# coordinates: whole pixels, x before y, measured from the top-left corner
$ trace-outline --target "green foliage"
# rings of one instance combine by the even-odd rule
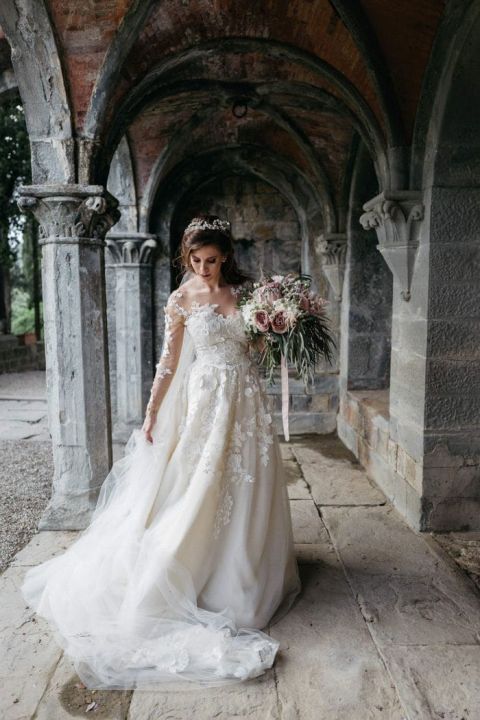
[[[29,293],[17,287],[12,289],[12,314],[11,333],[18,335],[35,331],[34,310],[31,301]]]
[[[20,240],[26,221],[25,217],[20,211],[17,205],[17,189],[19,185],[31,183],[30,149],[23,109],[16,98],[0,104],[0,264],[4,267],[10,269],[14,264],[17,257]]]
[[[285,357],[288,365],[293,366],[306,385],[309,381],[313,384],[315,369],[320,360],[325,359],[331,364],[333,357],[333,350],[336,346],[329,323],[328,318],[320,316],[307,315],[299,319],[297,326],[284,334],[269,333],[266,337],[267,343],[266,348],[262,356],[262,362],[265,366],[267,371],[267,378],[270,385],[274,382],[273,372],[280,364],[282,353]]]

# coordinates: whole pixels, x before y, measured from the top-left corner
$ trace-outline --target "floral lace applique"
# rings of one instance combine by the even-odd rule
[[[220,490],[219,502],[214,524],[214,536],[217,540],[222,529],[230,522],[234,503],[233,497],[231,493],[231,486],[244,483],[250,484],[255,482],[255,478],[243,464],[242,450],[247,443],[256,436],[256,445],[262,464],[266,466],[268,462],[269,446],[274,441],[270,426],[272,419],[270,414],[266,412],[260,403],[260,413],[247,417],[240,422],[236,421],[233,428],[231,440],[226,455],[223,484]]]
[[[176,298],[182,297],[182,293],[178,291],[173,291],[164,307],[165,319],[165,325],[163,346],[159,361],[156,365],[156,370],[146,410],[147,415],[156,413],[167,390],[178,363],[183,341],[185,322],[185,310],[177,303]]]

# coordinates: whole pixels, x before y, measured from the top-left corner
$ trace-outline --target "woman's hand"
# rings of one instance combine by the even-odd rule
[[[144,430],[146,440],[153,445],[152,431],[156,421],[157,412],[148,411],[146,415],[142,428],[143,432]]]

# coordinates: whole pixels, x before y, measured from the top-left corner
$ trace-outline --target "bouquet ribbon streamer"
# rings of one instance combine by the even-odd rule
[[[282,400],[282,419],[284,435],[287,442],[289,441],[289,384],[288,369],[285,356],[282,352],[281,357],[281,378]]]

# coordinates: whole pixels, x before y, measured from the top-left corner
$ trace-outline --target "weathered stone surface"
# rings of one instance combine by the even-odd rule
[[[91,712],[93,717],[97,716],[107,720],[125,720],[132,695],[131,691],[114,691],[96,690],[92,691],[81,687],[81,682],[70,660],[64,654],[55,669],[37,709],[34,720],[58,720],[87,714]]]
[[[390,507],[370,508],[324,508],[325,522],[346,569],[347,574],[377,643],[381,645],[442,643],[469,644],[478,642],[480,628],[480,600],[469,582],[439,560],[422,537],[411,532]]]
[[[322,413],[314,412],[299,412],[291,412],[289,416],[289,429],[291,434],[318,433],[318,434],[331,433],[336,427],[336,412],[326,412]],[[281,412],[274,412],[273,416],[276,429],[278,433],[283,433],[283,429]]]
[[[359,466],[353,466],[349,463],[338,463],[331,468],[324,465],[304,463],[302,467],[305,479],[309,487],[315,503],[322,506],[327,505],[385,505],[386,499],[382,492],[370,483],[363,469]]]
[[[314,543],[321,543],[326,541],[328,537],[325,527],[312,500],[292,500],[290,504],[292,517],[294,539],[296,543],[307,544]]]
[[[121,439],[126,442],[135,427],[141,426],[154,372],[152,364],[152,347],[151,262],[156,244],[154,236],[140,233],[132,233],[108,239],[110,261],[115,269],[115,319],[116,419],[113,436],[115,440]]]
[[[282,441],[279,443],[281,455],[284,460],[294,461],[295,459],[294,455],[293,454],[292,445],[288,443]]]
[[[436,533],[434,542],[438,542],[441,547],[451,556],[459,567],[466,571],[480,589],[480,532],[467,532],[465,533]]]
[[[307,436],[304,438],[296,438],[292,444],[293,452],[299,464],[310,463],[320,464],[332,467],[340,460],[349,460],[350,462],[357,463],[355,456],[344,445],[339,439],[336,433],[332,433],[318,438]]]
[[[35,616],[31,610],[27,608],[19,590],[25,571],[24,567],[10,567],[0,578],[0,593],[2,610],[0,620],[0,714],[3,720],[24,720],[33,716],[48,681],[61,656],[61,650],[53,638],[47,623]]]
[[[11,566],[22,566],[26,567],[36,565],[47,560],[56,555],[60,554],[70,546],[78,536],[78,531],[42,531],[36,533],[29,542],[15,557]]]
[[[341,570],[336,569],[304,565],[301,569],[303,592],[295,611],[291,612],[272,628],[271,634],[287,646],[278,657],[276,671],[280,710],[280,717],[307,720],[350,720],[358,718],[401,720],[403,715],[395,689],[378,655],[369,633],[346,584]]]
[[[308,488],[306,484],[300,467],[296,460],[284,460],[283,464],[286,475],[288,492],[290,499],[312,499]]]
[[[49,429],[52,435],[54,462],[53,495],[40,524],[43,529],[80,529],[87,525],[96,502],[96,495],[111,466],[111,436],[106,337],[104,242],[104,234],[118,220],[117,202],[102,186],[76,185],[20,187],[19,207],[32,211],[39,222],[42,252],[44,323]]]
[[[188,717],[193,717],[197,720],[230,720],[234,718],[249,718],[249,720],[280,720],[281,716],[279,711],[273,669],[266,674],[248,682],[222,688],[194,689],[184,684],[179,688],[172,687],[166,692],[134,691],[128,715],[128,720],[184,720]]]
[[[480,645],[433,645],[423,646],[391,646],[383,649],[382,653],[389,671],[395,679],[395,684],[406,713],[406,717],[410,720],[444,719],[459,720],[480,716]]]
[[[298,563],[301,564],[321,564],[329,566],[339,566],[339,562],[338,557],[327,535],[322,543],[308,543],[304,544],[300,543],[295,543],[295,551]]]

